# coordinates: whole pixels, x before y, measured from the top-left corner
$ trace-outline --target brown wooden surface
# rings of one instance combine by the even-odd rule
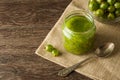
[[[57,76],[57,71],[58,71],[63,68],[63,67],[44,59],[38,56],[34,53],[35,51],[42,42],[47,34],[51,29],[59,18],[64,10],[71,1],[72,0],[0,0],[0,80],[92,80],[88,78],[75,72],[74,72],[66,78]]]

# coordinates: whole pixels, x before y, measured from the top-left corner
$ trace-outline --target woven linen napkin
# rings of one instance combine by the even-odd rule
[[[101,59],[103,58],[94,59],[91,61],[87,63],[75,70],[77,72],[87,76],[95,80],[120,80],[120,25],[119,23],[113,24],[103,24],[95,20],[96,28],[97,28],[96,33],[96,37],[94,46],[95,48],[104,43],[109,42],[114,42],[115,44],[115,49],[112,56],[111,56],[107,58]],[[73,0],[68,6],[65,10],[61,17],[60,18],[52,29],[46,37],[45,39],[36,51],[36,54],[44,58],[62,66],[67,67],[68,67],[78,62],[83,60],[88,57],[95,54],[89,53],[85,55],[74,55],[66,51],[63,46],[62,30],[61,26],[62,26],[65,15],[74,10],[80,10],[78,9],[82,8],[87,10],[87,6],[88,0]],[[44,48],[46,44],[51,44],[56,48],[62,53],[62,55],[58,57],[53,57],[50,53],[45,51]]]

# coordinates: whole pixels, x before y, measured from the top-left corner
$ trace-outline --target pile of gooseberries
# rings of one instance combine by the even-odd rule
[[[90,0],[88,5],[89,9],[93,14],[94,15],[97,17],[103,18],[104,19],[113,20],[118,17],[120,16],[120,0]]]
[[[45,46],[45,50],[52,53],[53,56],[59,56],[60,55],[59,51],[50,44],[48,44]]]

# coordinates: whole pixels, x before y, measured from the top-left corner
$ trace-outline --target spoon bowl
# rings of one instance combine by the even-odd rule
[[[76,68],[80,67],[78,66],[80,65],[88,60],[90,60],[92,58],[96,58],[100,57],[104,58],[109,56],[109,54],[110,56],[113,51],[115,46],[114,43],[110,42],[109,42],[105,44],[104,44],[97,48],[95,48],[97,49],[93,52],[97,55],[91,56],[87,58],[82,61],[78,62],[78,63],[71,66],[67,68],[60,70],[58,73],[59,76],[66,76],[76,69]]]
[[[111,54],[113,51],[115,46],[114,43],[110,42],[107,43],[102,45],[95,50],[95,54],[99,57],[108,57],[110,54],[111,56]]]

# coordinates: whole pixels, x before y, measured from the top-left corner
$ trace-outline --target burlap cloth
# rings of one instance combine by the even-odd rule
[[[114,42],[115,44],[115,49],[113,53],[113,55],[108,58],[102,59],[101,58],[95,59],[84,65],[75,70],[76,71],[91,78],[95,80],[120,80],[120,25],[119,23],[113,24],[103,24],[97,21],[95,21],[96,27],[97,27],[95,43],[94,47],[96,47],[102,44],[102,43],[109,42]],[[36,51],[36,54],[55,63],[60,65],[66,67],[70,66],[92,55],[95,55],[91,53],[84,55],[74,55],[65,51],[62,40],[63,40],[62,36],[62,32],[61,25],[62,25],[64,16],[68,13],[73,10],[79,10],[77,9],[82,8],[87,9],[87,6],[88,0],[73,0],[68,6],[60,18],[52,29],[46,37],[42,44],[40,46]],[[62,55],[58,57],[53,57],[50,53],[45,51],[44,48],[46,44],[51,44],[55,47],[60,51],[61,51]]]

